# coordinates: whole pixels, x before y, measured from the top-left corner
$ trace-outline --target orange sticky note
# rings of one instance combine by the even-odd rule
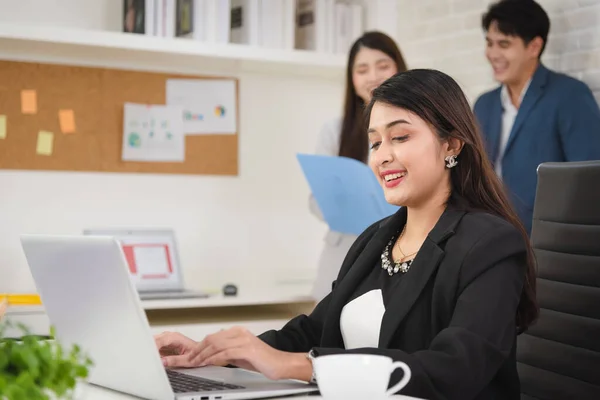
[[[37,95],[36,90],[22,90],[21,95],[22,114],[37,114]]]
[[[59,119],[61,131],[66,134],[71,133],[75,133],[75,119],[73,110],[68,109],[66,110],[59,110]]]
[[[39,131],[38,136],[36,152],[41,155],[51,155],[53,151],[53,145],[54,135],[52,132],[44,131]]]
[[[5,139],[6,137],[7,132],[6,121],[6,116],[4,115],[0,115],[0,139]]]

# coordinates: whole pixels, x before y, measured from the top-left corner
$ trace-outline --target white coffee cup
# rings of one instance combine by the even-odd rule
[[[341,354],[337,355],[327,355],[316,357],[313,362],[318,387],[322,397],[326,399],[384,399],[394,394],[407,385],[411,377],[411,371],[407,364],[400,362],[395,362],[389,357],[377,355],[355,354]],[[400,367],[405,372],[402,379],[388,390],[391,373]]]

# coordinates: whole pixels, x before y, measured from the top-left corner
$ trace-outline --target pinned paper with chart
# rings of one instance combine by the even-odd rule
[[[150,105],[126,103],[124,107],[124,126],[122,150],[122,161],[169,162],[183,162],[185,158],[185,137],[183,133],[183,108],[176,106]]]
[[[226,79],[195,80],[183,79],[168,79],[166,85],[166,104],[182,106],[184,110],[184,133],[188,135],[213,134],[235,134],[237,129],[236,86],[234,80]]]

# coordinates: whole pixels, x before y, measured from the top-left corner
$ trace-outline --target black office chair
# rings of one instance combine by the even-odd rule
[[[538,167],[538,180],[531,238],[538,264],[537,297],[542,310],[538,322],[518,338],[517,354],[518,368],[521,384],[522,400],[600,400],[600,161],[587,162],[545,163]]]

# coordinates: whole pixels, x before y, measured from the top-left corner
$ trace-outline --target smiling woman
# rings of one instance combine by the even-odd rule
[[[434,203],[440,206],[444,204],[450,193],[450,180],[443,177],[448,173],[444,167],[446,158],[455,157],[461,150],[462,142],[454,137],[444,142],[439,140],[433,129],[426,121],[409,111],[383,102],[377,102],[372,106],[369,131],[371,154],[369,163],[384,188],[386,199],[389,203],[407,206],[417,206],[425,202]],[[410,168],[411,174],[407,175]]]
[[[158,348],[178,348],[178,355],[163,357],[166,366],[233,365],[258,371],[271,378],[314,379],[312,360],[323,355],[356,353],[384,355],[407,364],[411,370],[411,379],[402,394],[431,400],[520,399],[520,387],[515,356],[517,335],[527,329],[537,316],[534,267],[531,248],[523,227],[509,205],[500,183],[486,157],[473,115],[461,89],[452,78],[436,70],[413,70],[397,74],[375,89],[367,109],[370,150],[369,164],[384,189],[387,201],[401,207],[397,213],[374,224],[363,232],[349,250],[331,293],[319,303],[311,314],[298,316],[277,331],[269,331],[257,337],[242,328],[227,330],[209,336],[197,343],[176,333],[166,333],[157,338]],[[391,385],[402,379],[402,371],[392,374]]]

